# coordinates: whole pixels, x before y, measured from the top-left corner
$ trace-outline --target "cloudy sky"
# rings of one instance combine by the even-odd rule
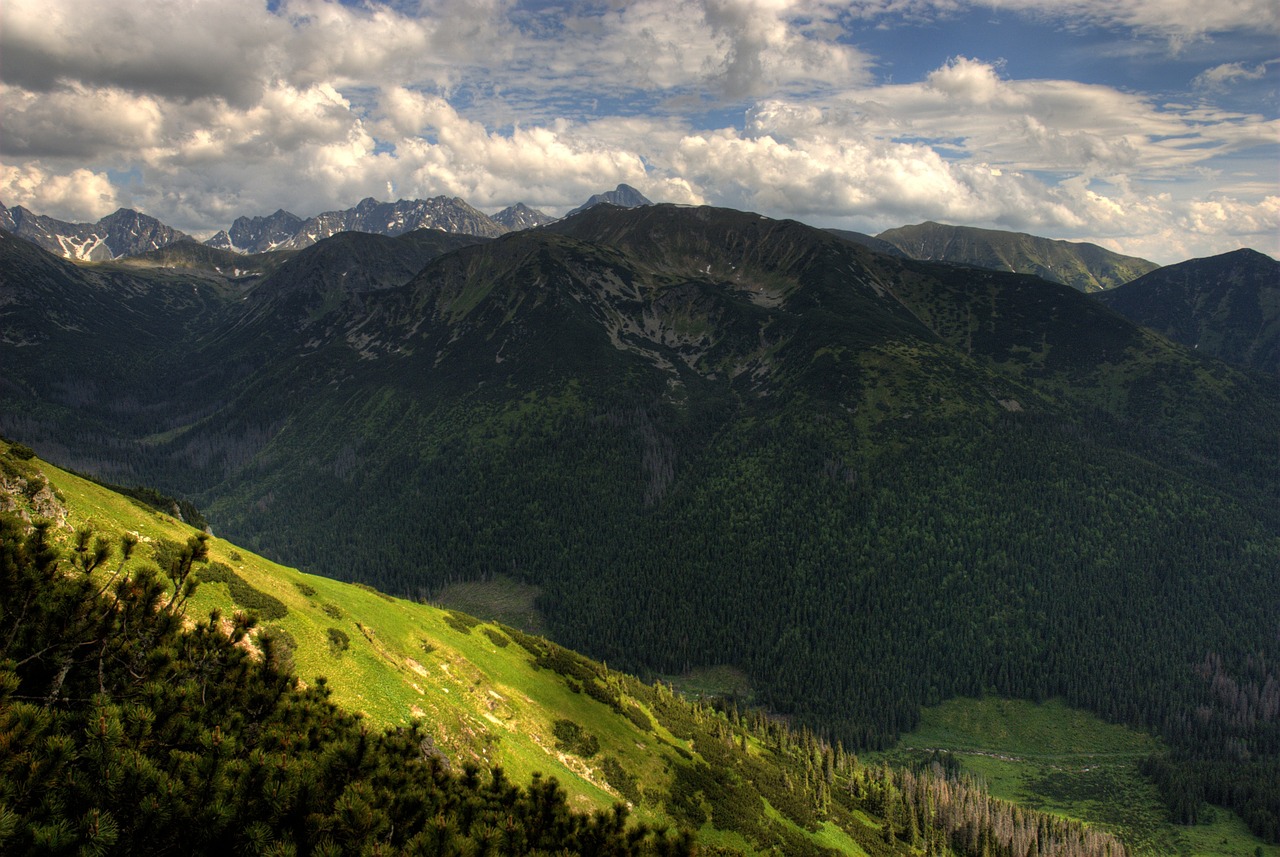
[[[1164,263],[1251,246],[1280,257],[1280,5],[1273,0],[860,0],[658,0],[548,3],[495,0],[3,0],[0,17],[0,201],[67,220],[89,222],[126,205],[202,238],[238,217],[286,209],[302,216],[353,206],[358,200],[460,196],[487,213],[520,201],[556,215],[624,181],[656,201],[722,205],[866,232],[929,219],[1089,241]]]

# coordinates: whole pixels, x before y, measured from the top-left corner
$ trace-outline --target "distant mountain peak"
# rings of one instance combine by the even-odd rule
[[[0,227],[60,257],[82,261],[104,261],[155,250],[183,240],[192,240],[189,236],[162,223],[151,216],[123,207],[93,223],[71,223],[32,213],[21,205],[6,209],[0,204]]]
[[[349,209],[325,212],[305,220],[281,209],[269,217],[238,218],[228,233],[220,233],[208,241],[209,245],[244,253],[254,253],[280,249],[302,249],[341,232],[354,231],[393,237],[419,229],[434,229],[446,232],[484,237],[496,237],[509,230],[457,197],[441,197],[383,202],[368,196]]]
[[[1211,257],[1194,259],[1160,268],[1116,289],[1093,295],[1101,302],[1132,321],[1152,329],[1181,344],[1232,363],[1280,376],[1280,262],[1255,250],[1244,248]]]
[[[521,201],[498,212],[491,216],[493,220],[511,231],[518,231],[543,225],[554,222],[555,218],[539,210],[531,208]]]
[[[566,217],[572,216],[600,204],[609,204],[625,208],[634,208],[652,205],[652,201],[647,198],[634,188],[626,184],[620,184],[612,191],[593,195],[582,205],[569,212]]]

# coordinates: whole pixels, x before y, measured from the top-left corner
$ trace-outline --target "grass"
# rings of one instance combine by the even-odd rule
[[[1133,855],[1253,855],[1259,846],[1268,857],[1280,857],[1280,847],[1266,845],[1250,833],[1239,818],[1225,809],[1211,808],[1208,822],[1190,828],[1170,823],[1154,785],[1138,772],[1139,761],[1161,745],[1154,736],[1107,722],[1055,700],[1041,704],[1007,699],[954,699],[922,712],[920,726],[883,757],[892,764],[909,764],[935,750],[951,752],[966,771],[982,780],[993,795],[1032,808],[1095,824],[1118,835]]]

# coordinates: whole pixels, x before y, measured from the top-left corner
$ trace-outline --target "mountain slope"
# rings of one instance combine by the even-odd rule
[[[1192,260],[1156,270],[1121,287],[1094,297],[1134,322],[1150,328],[1178,342],[1227,361],[1273,374],[1280,373],[1280,262],[1255,251],[1244,249],[1214,257]]]
[[[1031,274],[1087,292],[1112,288],[1158,268],[1155,264],[1139,258],[1121,255],[1092,244],[1046,239],[1024,234],[927,222],[888,230],[875,237],[893,244],[913,259],[959,263],[997,270]]]
[[[64,258],[86,261],[101,261],[154,250],[180,241],[191,240],[188,236],[163,224],[156,219],[132,210],[122,208],[94,223],[71,224],[41,215],[35,215],[20,205],[8,210],[0,204],[0,228]]]
[[[687,703],[660,684],[651,687],[520,631],[273,565],[220,539],[207,539],[207,563],[193,572],[200,582],[185,609],[190,618],[254,609],[262,624],[245,638],[257,655],[278,668],[288,663],[342,707],[360,712],[367,731],[412,729],[427,757],[449,769],[500,767],[519,784],[540,773],[556,777],[575,811],[602,811],[623,800],[641,823],[696,829],[701,842],[738,854],[779,848],[790,854],[905,854],[950,837],[964,824],[1025,854],[1030,840],[1039,840],[1037,854],[1070,845],[1085,854],[1123,853],[1112,837],[1032,814],[1016,823],[1010,806],[989,801],[969,784],[944,781],[939,775],[870,770],[806,732],[791,732],[779,724]],[[161,565],[195,533],[164,514],[30,458],[0,442],[0,509],[55,518],[51,541],[76,545],[73,533],[87,526],[105,538],[107,564],[139,580],[152,556]],[[933,792],[955,796],[947,827],[934,827],[934,814],[908,820]],[[138,541],[132,560],[120,560],[110,546],[126,533]],[[225,739],[233,740],[235,716],[218,708]],[[899,806],[886,795],[901,794],[908,785],[918,795]],[[210,656],[205,652],[203,678],[208,688]],[[0,627],[8,627],[14,616],[0,611]],[[74,664],[66,676],[72,686],[78,677]],[[959,846],[959,853],[979,853],[976,847]],[[0,729],[6,699],[0,694]]]
[[[864,233],[846,230],[834,229],[826,229],[829,233],[846,240],[863,245],[877,252],[892,256],[907,257],[905,253],[895,245],[885,240]]]

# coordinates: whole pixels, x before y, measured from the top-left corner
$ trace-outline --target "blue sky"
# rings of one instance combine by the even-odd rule
[[[1280,9],[1273,0],[1029,0],[981,4],[953,0],[710,0],[627,2],[335,2],[331,0],[113,0],[8,0],[0,10],[0,202],[71,220],[94,220],[120,206],[135,207],[202,238],[237,218],[285,208],[303,216],[352,205],[360,199],[459,196],[489,213],[520,200],[556,215],[623,181],[657,201],[723,205],[867,232],[928,219],[1089,241],[1164,263],[1250,246],[1280,256]]]

